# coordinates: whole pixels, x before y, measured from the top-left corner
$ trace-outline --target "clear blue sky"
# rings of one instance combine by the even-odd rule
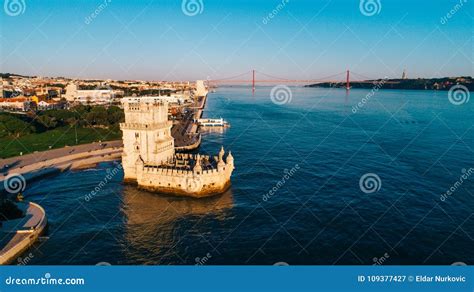
[[[378,0],[381,4],[379,13],[372,16],[364,16],[361,12],[358,0],[288,1],[274,17],[265,22],[264,18],[283,1],[258,0],[232,1],[202,0],[203,12],[191,17],[182,12],[182,1],[112,0],[90,23],[86,20],[105,0],[15,0],[25,2],[25,13],[10,17],[3,8],[1,19],[1,50],[0,71],[45,76],[61,76],[86,78],[139,79],[153,80],[204,79],[208,77],[215,79],[238,74],[252,69],[287,78],[316,78],[341,72],[347,69],[372,77],[399,77],[405,67],[409,77],[427,77],[473,75],[473,1],[469,0],[444,24],[440,21],[460,0]]]

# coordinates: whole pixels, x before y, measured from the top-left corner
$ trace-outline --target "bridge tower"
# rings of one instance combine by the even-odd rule
[[[255,70],[252,70],[253,77],[252,78],[252,94],[256,93],[255,92]]]
[[[350,72],[348,69],[346,72],[346,90],[349,90],[350,88]]]

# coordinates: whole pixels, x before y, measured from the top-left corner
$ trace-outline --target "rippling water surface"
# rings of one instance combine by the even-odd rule
[[[278,106],[269,99],[271,87],[259,87],[253,97],[248,87],[223,87],[209,95],[205,116],[226,118],[232,126],[223,133],[205,133],[200,151],[215,154],[222,144],[234,154],[236,166],[231,190],[221,196],[206,200],[183,199],[143,192],[121,183],[123,175],[121,171],[88,202],[83,198],[97,187],[116,164],[104,163],[93,169],[68,172],[30,184],[26,194],[27,199],[38,202],[46,209],[49,220],[49,238],[37,244],[32,251],[34,264],[95,264],[104,261],[113,264],[272,264],[279,262],[294,264],[373,264],[376,260],[385,264],[451,264],[455,262],[474,263],[474,174],[459,184],[460,176],[474,166],[474,101],[457,107],[450,103],[445,92],[421,91],[378,91],[361,109],[352,109],[370,90],[353,90],[347,95],[345,90],[292,87],[291,102]],[[373,193],[364,193],[358,182],[366,173],[380,177]],[[443,201],[439,197],[452,187],[455,191]]]

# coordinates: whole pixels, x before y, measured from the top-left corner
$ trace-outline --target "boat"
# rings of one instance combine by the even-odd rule
[[[198,122],[199,126],[206,127],[228,127],[230,126],[229,123],[222,118],[216,119],[207,118],[203,118],[201,119],[197,119],[197,124]]]

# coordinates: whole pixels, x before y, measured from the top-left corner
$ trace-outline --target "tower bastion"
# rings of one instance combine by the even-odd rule
[[[138,100],[126,98],[122,100],[125,113],[125,122],[120,124],[123,135],[124,150],[122,156],[122,163],[124,171],[124,181],[137,184],[139,188],[151,191],[176,195],[196,197],[204,197],[222,193],[230,187],[230,178],[234,169],[234,159],[230,151],[226,155],[223,146],[217,156],[195,154],[175,153],[174,146],[174,140],[171,134],[172,122],[168,120],[168,105],[166,101],[158,101],[144,97]]]

